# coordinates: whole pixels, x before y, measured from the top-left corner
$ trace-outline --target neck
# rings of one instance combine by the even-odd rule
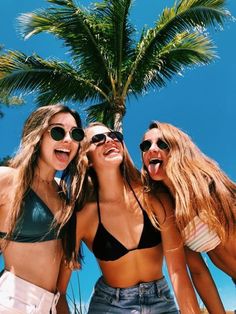
[[[164,185],[168,188],[172,196],[175,197],[175,190],[174,186],[170,180],[169,179],[168,177],[167,179],[163,180]]]
[[[47,184],[52,184],[54,181],[55,174],[55,170],[50,168],[51,169],[44,167],[40,167],[38,166],[35,170],[35,180],[42,183]]]
[[[41,175],[36,173],[35,175],[35,179],[40,182],[46,184],[50,185],[51,184],[54,182],[54,177],[52,178],[43,178],[40,176]]]
[[[103,200],[110,201],[114,200],[116,201],[121,198],[124,197],[126,189],[125,181],[121,173],[119,168],[115,169],[111,169],[111,171],[106,171],[106,173],[102,172],[97,174],[99,187],[99,197],[101,201]]]

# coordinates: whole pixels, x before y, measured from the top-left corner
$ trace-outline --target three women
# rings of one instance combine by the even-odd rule
[[[63,253],[61,240],[63,227],[67,222],[72,214],[76,198],[82,193],[86,201],[83,207],[77,214],[77,250],[82,240],[92,250],[97,259],[103,274],[96,284],[95,290],[88,313],[129,313],[147,308],[154,313],[178,313],[175,304],[162,273],[163,252],[166,258],[170,276],[181,313],[201,313],[185,265],[185,257],[181,237],[175,224],[187,232],[195,232],[196,216],[208,225],[210,233],[212,228],[214,242],[218,235],[223,244],[226,238],[230,244],[234,223],[227,223],[228,217],[235,218],[227,206],[227,202],[223,204],[223,228],[213,228],[215,215],[211,215],[212,223],[207,224],[206,211],[195,209],[194,214],[188,212],[186,218],[176,207],[174,216],[174,205],[165,188],[175,197],[175,206],[185,199],[176,193],[182,184],[184,190],[186,182],[179,179],[177,171],[176,179],[166,174],[173,173],[174,165],[179,160],[174,157],[169,169],[167,165],[173,156],[170,152],[174,145],[165,133],[150,139],[146,133],[142,145],[144,165],[144,176],[149,189],[144,194],[139,174],[129,157],[121,133],[112,131],[100,124],[94,124],[87,128],[85,146],[89,163],[83,190],[81,184],[83,176],[82,161],[78,160],[79,141],[83,139],[84,135],[78,115],[65,106],[49,106],[38,109],[27,121],[24,129],[20,151],[11,162],[11,168],[1,168],[1,195],[0,224],[1,246],[6,268],[0,280],[1,313],[11,313],[13,308],[20,313],[25,313],[28,308],[35,310],[31,313],[55,312],[55,305],[57,301],[56,288],[67,287],[62,278],[58,279]],[[203,169],[203,178],[207,181],[210,194],[217,204],[219,195],[213,193],[219,189],[214,179],[218,177],[207,177]],[[227,185],[225,200],[230,196],[233,200],[234,184],[228,182],[226,177],[219,177]],[[213,261],[218,261],[223,270],[228,266],[216,252],[212,256]],[[54,179],[56,171],[67,169],[60,184]],[[191,144],[184,152],[195,160]],[[152,146],[157,147],[161,152],[148,157]],[[235,279],[235,267],[227,271]],[[27,266],[23,263],[25,256],[29,256]],[[164,185],[156,185],[156,181],[163,181]],[[228,250],[225,244],[222,250]],[[68,180],[69,185],[62,184]],[[207,158],[206,164],[211,164]],[[13,282],[17,284],[15,290]]]

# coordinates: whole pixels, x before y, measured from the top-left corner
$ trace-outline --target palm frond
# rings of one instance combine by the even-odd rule
[[[88,10],[83,10],[74,5],[73,1],[67,2],[62,8],[56,8],[52,7],[34,11],[36,12],[21,15],[19,19],[21,34],[26,38],[44,32],[52,33],[57,37],[62,40],[72,56],[73,60],[77,63],[77,67],[81,67],[81,72],[85,69],[96,76],[102,77],[104,84],[108,84],[109,80],[109,75],[107,57],[103,52],[103,42],[101,34],[104,30],[105,25],[98,17],[93,14],[89,14]]]
[[[198,32],[192,33],[185,32],[176,36],[174,39],[159,52],[155,55],[151,64],[146,63],[146,69],[143,69],[144,73],[141,73],[140,78],[135,78],[133,84],[131,84],[131,88],[133,88],[141,93],[143,90],[147,91],[151,87],[164,87],[169,80],[171,80],[174,75],[182,73],[184,68],[188,67],[192,67],[209,64],[212,60],[216,58],[216,55],[214,51],[214,46],[211,40],[207,36],[197,33]]]
[[[163,46],[168,45],[176,35],[186,31],[193,32],[197,27],[199,32],[209,25],[214,26],[218,25],[222,26],[224,21],[232,17],[230,13],[224,8],[225,0],[181,0],[171,8],[164,9],[159,20],[156,23],[155,27],[147,30],[143,31],[141,39],[137,46],[136,56],[131,67],[130,74],[132,78],[136,76],[140,69],[145,68],[145,62],[152,62],[153,56],[157,54],[157,52],[162,50]]]
[[[4,91],[10,94],[14,91],[18,90],[22,90],[26,93],[37,92],[39,93],[38,104],[42,105],[46,103],[52,103],[69,100],[83,102],[87,101],[89,99],[101,98],[106,96],[92,81],[82,75],[67,63],[55,60],[45,60],[36,55],[29,56],[17,51],[11,51],[4,55],[0,56],[0,88]]]
[[[130,24],[129,19],[129,12],[131,4],[131,0],[110,0],[105,3],[101,4],[96,4],[96,8],[97,10],[96,14],[99,15],[104,22],[107,26],[106,31],[102,35],[104,38],[104,42],[106,53],[109,53],[109,60],[113,60],[111,66],[111,72],[115,69],[114,78],[119,86],[121,82],[122,68],[123,66],[134,52],[133,45],[132,36],[135,31],[134,27]]]

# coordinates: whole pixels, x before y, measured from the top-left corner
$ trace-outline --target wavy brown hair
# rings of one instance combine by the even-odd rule
[[[132,160],[124,143],[125,142],[122,143],[124,150],[124,157],[123,161],[120,166],[121,173],[123,177],[126,184],[141,184],[141,178],[139,170],[136,168]],[[85,177],[83,192],[87,194],[80,198],[82,199],[83,197],[84,203],[90,198],[94,199],[98,186],[97,176],[96,173],[93,168],[88,166],[87,171]],[[100,126],[104,127],[111,131],[113,130],[111,129],[102,123],[98,122],[93,122],[88,125],[85,129],[85,135],[87,130],[93,127]],[[81,149],[82,150],[87,154],[89,150],[90,143],[86,137],[82,144]],[[85,192],[90,190],[90,194]],[[82,203],[80,207],[84,207]]]
[[[170,124],[157,122],[155,121],[150,124],[149,129],[158,128],[164,141],[168,144],[169,148],[168,162],[166,166],[166,173],[174,189],[173,196],[175,200],[175,210],[176,220],[180,231],[189,223],[191,224],[194,216],[200,215],[202,220],[207,223],[210,229],[215,231],[219,236],[222,242],[226,241],[228,235],[235,232],[236,220],[236,184],[223,172],[215,161],[208,157],[197,147],[189,136],[178,128]],[[142,179],[146,189],[155,193],[163,186],[162,182],[152,180],[144,164],[142,170]]]
[[[15,156],[9,162],[9,166],[18,170],[17,171],[14,180],[16,188],[11,211],[8,216],[9,230],[6,236],[6,239],[10,239],[22,210],[24,198],[30,187],[33,181],[40,151],[40,142],[43,135],[47,129],[53,116],[60,113],[70,113],[74,118],[78,127],[81,127],[81,120],[79,114],[75,111],[66,106],[59,104],[56,105],[52,105],[40,107],[29,116],[24,125],[22,136],[22,138],[19,149]],[[63,202],[63,207],[59,214],[59,223],[58,234],[65,225],[72,215],[76,199],[78,199],[81,191],[83,178],[85,173],[84,156],[80,154],[78,148],[78,152],[65,170],[62,175],[63,180],[60,180],[59,189],[61,198]],[[54,225],[58,219],[54,219]]]

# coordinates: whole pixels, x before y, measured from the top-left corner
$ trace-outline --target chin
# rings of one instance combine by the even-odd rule
[[[66,169],[68,165],[68,162],[67,164],[59,165],[55,166],[57,172],[58,171],[62,171]]]
[[[166,178],[162,175],[150,175],[151,179],[154,181],[164,181],[164,178]]]
[[[118,155],[116,156],[112,156],[106,160],[109,160],[110,162],[119,163],[119,164],[122,163],[123,159],[123,156]]]

